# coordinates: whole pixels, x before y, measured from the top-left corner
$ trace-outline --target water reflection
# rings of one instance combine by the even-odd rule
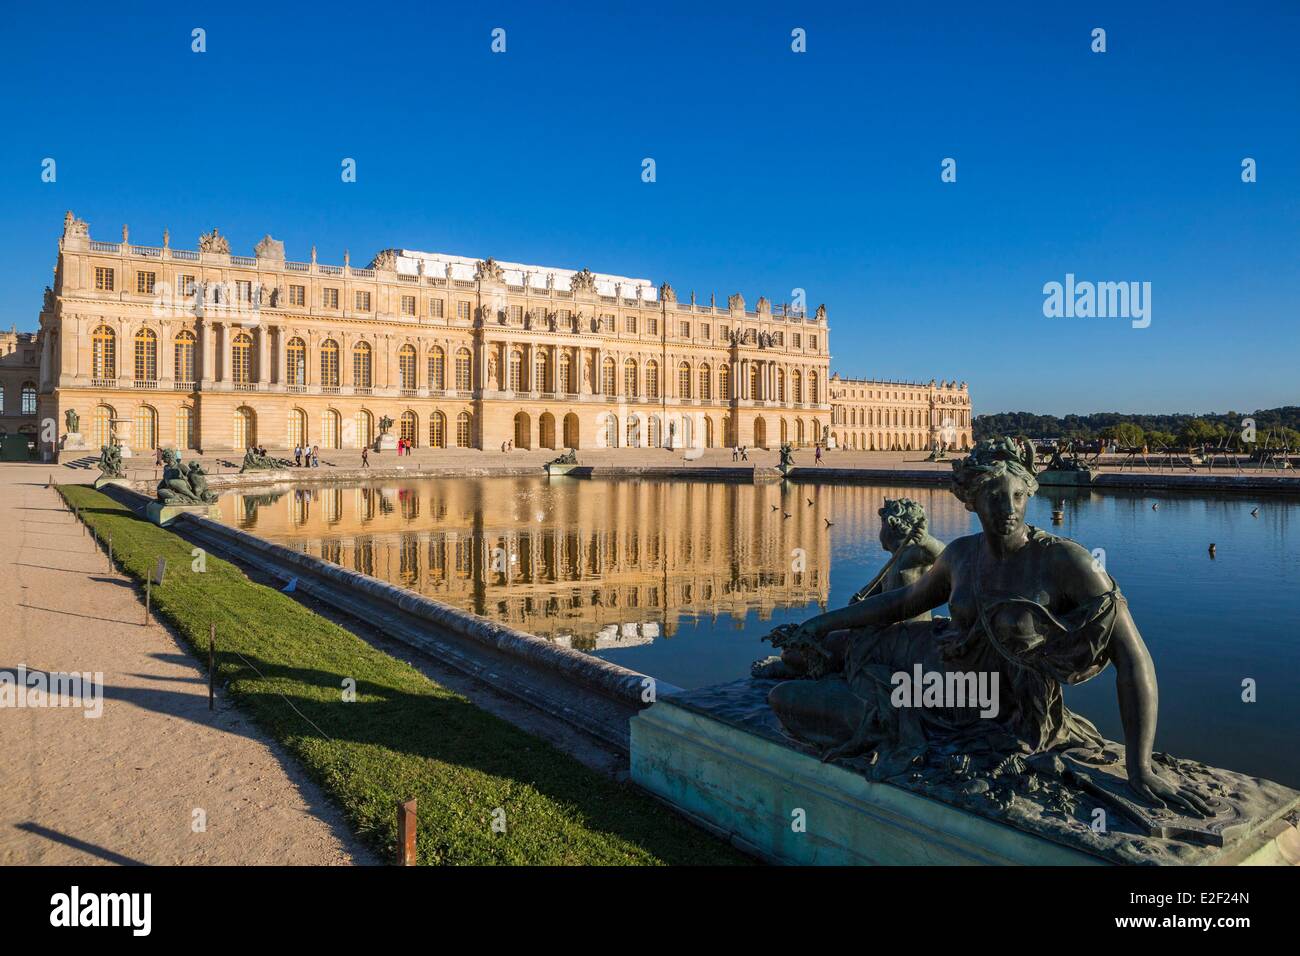
[[[270,539],[292,539],[296,547],[334,563],[405,586],[422,594],[584,650],[639,646],[674,635],[683,620],[745,618],[751,610],[766,621],[775,609],[825,604],[829,589],[830,539],[826,508],[777,485],[595,481],[553,485],[541,478],[411,481],[397,484],[299,489],[280,495],[233,495],[238,527]]]

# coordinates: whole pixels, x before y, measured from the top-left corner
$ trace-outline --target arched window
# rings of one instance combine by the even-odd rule
[[[602,390],[605,395],[609,397],[614,397],[617,393],[616,370],[616,364],[613,358],[607,356],[602,363]]]
[[[794,370],[791,374],[792,400],[796,403],[803,403],[802,377],[798,370]],[[802,444],[802,439],[799,443]]]
[[[636,361],[630,358],[624,361],[624,395],[630,398],[635,398],[638,394],[638,369]]]
[[[372,348],[367,342],[359,342],[353,348],[353,386],[359,388],[373,388],[372,367]]]
[[[707,363],[700,366],[698,375],[699,383],[699,398],[703,400],[711,400],[712,394],[711,368]]]
[[[92,378],[100,380],[116,379],[116,336],[114,331],[106,325],[99,325],[92,335]]]
[[[109,444],[112,436],[112,427],[111,422],[116,416],[115,410],[111,407],[106,405],[98,405],[95,410],[93,418],[93,446],[102,447]]]
[[[809,374],[809,387],[810,403],[817,404],[819,400],[819,382],[817,373],[814,371]]]
[[[605,433],[606,447],[618,447],[618,423],[617,418],[613,413],[609,413],[606,419],[606,429]]]
[[[196,447],[194,431],[194,411],[192,406],[183,405],[176,410],[175,421],[175,444],[178,449],[190,449]]]
[[[778,368],[776,374],[776,400],[781,403],[786,402],[786,378],[784,369]]]
[[[416,363],[416,350],[411,344],[403,345],[398,353],[399,365],[399,388],[407,390],[413,390],[417,388]]]
[[[569,351],[565,350],[560,353],[558,362],[559,382],[559,390],[564,393],[571,394],[577,392],[574,386],[572,358]]]
[[[327,339],[320,345],[321,387],[339,388],[340,380],[339,347],[336,341],[332,339]]]
[[[445,389],[445,354],[442,348],[434,345],[429,351],[427,363],[428,369],[428,388],[439,392]]]
[[[657,362],[653,360],[648,360],[646,364],[645,373],[645,393],[647,398],[656,399],[659,397],[659,372]]]
[[[306,386],[306,344],[302,338],[296,337],[289,340],[286,347],[287,379],[287,384],[293,386]],[[293,446],[301,443],[294,441]]]
[[[749,399],[756,400],[760,398],[760,372],[757,363],[750,363],[749,376]]]
[[[256,444],[257,439],[256,428],[256,415],[252,408],[241,406],[235,410],[233,426],[234,448],[239,449],[245,449]]]
[[[523,358],[521,350],[515,349],[510,352],[508,368],[508,390],[518,393],[521,389],[523,370]]]
[[[26,415],[35,415],[37,411],[37,388],[35,383],[31,381],[25,381],[21,387],[21,414]]]
[[[469,350],[461,347],[456,354],[456,390],[461,391],[470,391],[472,387],[472,356]]]
[[[143,327],[136,332],[134,339],[134,379],[139,382],[157,382],[157,336],[153,330]]]
[[[532,390],[541,391],[552,391],[550,379],[549,354],[545,348],[535,348],[534,372],[535,376]]]
[[[240,332],[233,337],[231,352],[231,361],[232,381],[236,384],[249,384],[252,380],[252,367],[251,363],[252,347],[252,338],[248,333]]]
[[[400,418],[400,426],[399,437],[407,442],[412,446],[418,445],[418,420],[415,412],[410,410],[403,412]]]
[[[362,409],[357,412],[354,419],[357,447],[367,447],[373,444],[374,438],[373,416],[368,410]]]
[[[133,449],[139,451],[146,451],[155,449],[158,443],[157,424],[157,413],[151,406],[142,405],[137,408],[135,418],[132,445]]]
[[[304,410],[297,408],[291,408],[288,415],[288,447],[295,448],[307,444],[307,414]]]
[[[724,401],[731,398],[731,377],[730,366],[726,362],[719,365],[718,378],[718,397]],[[729,443],[727,438],[723,437],[724,444]],[[725,424],[723,429],[725,435],[726,429]]]
[[[328,449],[337,449],[341,447],[341,415],[337,410],[326,408],[322,414],[322,424],[320,445]]]
[[[691,369],[689,363],[685,362],[680,362],[678,369],[678,389],[679,397],[684,398],[691,398]]]
[[[441,411],[436,411],[430,416],[429,433],[429,446],[433,448],[446,448],[446,417]]]
[[[470,448],[472,439],[471,430],[472,421],[469,412],[463,411],[458,414],[457,419],[456,446],[462,448]]]
[[[188,330],[183,330],[174,337],[174,378],[177,383],[195,383],[195,346],[196,340],[194,334]],[[179,445],[183,448],[193,447],[189,445]]]
[[[639,447],[641,443],[640,424],[640,418],[636,415],[630,415],[627,420],[626,425],[626,447]]]

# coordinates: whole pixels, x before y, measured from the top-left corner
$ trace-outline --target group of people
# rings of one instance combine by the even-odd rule
[[[732,449],[732,458],[733,462],[740,461],[749,461],[748,454],[748,446],[734,446]],[[822,461],[823,451],[821,443],[815,444],[815,462],[819,465]]]
[[[501,448],[502,452],[505,453],[513,451],[513,440],[503,441]]]
[[[294,464],[298,467],[310,467],[314,468],[319,467],[319,449],[317,445],[310,446],[298,445],[294,449]],[[265,449],[260,449],[260,454],[265,455]]]

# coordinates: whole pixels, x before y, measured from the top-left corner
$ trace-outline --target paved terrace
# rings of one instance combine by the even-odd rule
[[[580,449],[578,463],[598,469],[676,471],[686,477],[696,473],[703,477],[722,468],[733,477],[776,469],[780,456],[776,450],[749,449],[747,462],[733,461],[730,449],[700,449],[698,457],[687,461],[681,451],[647,448]],[[396,468],[413,474],[458,472],[468,475],[536,473],[560,452],[548,449],[514,451],[422,448],[407,456],[397,456],[395,452],[370,453],[370,468],[388,475]],[[1111,477],[1102,486],[1121,487],[1133,478],[1178,479],[1170,487],[1197,487],[1204,478],[1262,478],[1300,493],[1300,469],[1282,470],[1241,461],[1240,471],[1229,457],[1218,458],[1213,465],[1190,465],[1186,458],[1165,460],[1149,455],[1147,465],[1126,463],[1121,456],[1105,456],[1094,474]],[[888,479],[941,482],[951,473],[951,461],[927,462],[923,452],[824,451],[820,476],[827,480]],[[46,466],[59,482],[90,481],[98,476],[95,454],[63,454],[59,467]],[[356,450],[321,450],[319,471],[309,477],[318,480],[334,473],[345,479],[361,468],[361,452]],[[243,455],[231,452],[199,457],[210,476],[236,474]],[[156,481],[162,472],[151,456],[125,459],[129,478],[138,481]],[[795,463],[801,479],[814,480],[818,477],[813,448],[795,450]],[[267,449],[272,456],[292,457],[291,450]],[[1204,487],[1211,488],[1218,482],[1209,480]]]

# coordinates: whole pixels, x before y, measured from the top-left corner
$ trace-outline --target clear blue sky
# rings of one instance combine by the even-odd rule
[[[217,225],[245,255],[265,232],[285,241],[291,258],[342,262],[344,247],[361,263],[392,245],[670,280],[679,292],[787,299],[796,286],[830,310],[834,369],[848,375],[969,379],[978,411],[1245,411],[1299,401],[1300,200],[1300,3],[1065,4],[668,4],[309,4],[292,16],[259,4],[60,4],[57,17],[38,4],[11,4],[0,44],[0,325],[33,329],[66,208],[90,221],[93,235],[114,241],[127,222],[136,241],[194,247],[199,233]],[[1085,280],[1152,282],[1152,326],[1136,331],[1126,319],[1045,319],[1042,286],[1070,272]],[[1241,183],[1242,158],[1258,160],[1258,183]],[[191,28],[206,28],[208,52],[191,53]],[[42,158],[57,159],[57,183],[40,182]],[[1092,28],[1106,28],[1108,52],[1090,52]],[[490,53],[492,28],[506,29],[507,53]],[[792,28],[806,29],[808,53],[791,53]],[[944,157],[957,159],[957,183],[939,181]],[[358,182],[341,182],[342,158],[357,159]],[[657,183],[641,182],[642,158],[656,159]]]

